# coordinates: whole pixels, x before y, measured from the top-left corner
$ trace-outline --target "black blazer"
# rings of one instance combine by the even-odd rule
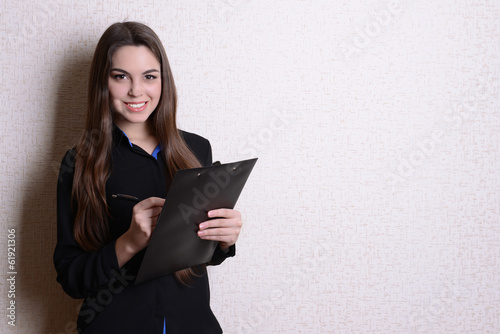
[[[163,159],[160,152],[157,159],[129,141],[122,131],[114,126],[113,133],[112,164],[111,173],[106,184],[106,197],[109,208],[108,220],[112,241],[97,251],[87,252],[81,249],[73,236],[73,211],[71,205],[71,193],[75,159],[79,159],[74,149],[67,152],[61,164],[57,188],[57,242],[54,253],[54,262],[57,273],[57,280],[71,297],[84,299],[77,321],[79,333],[143,333],[162,334],[165,321],[168,334],[175,333],[221,333],[222,331],[210,307],[210,297],[208,277],[205,269],[200,270],[198,277],[188,286],[182,285],[170,274],[150,281],[135,285],[134,281],[145,251],[141,251],[122,268],[119,268],[115,251],[115,240],[129,229],[134,202],[112,198],[111,195],[118,193],[134,195],[141,199],[153,196],[165,198],[167,193]],[[181,131],[182,137],[201,163],[206,166],[212,163],[211,147],[209,141],[195,134]],[[217,247],[210,265],[220,264],[226,257],[234,255],[235,250],[234,245],[227,254]]]

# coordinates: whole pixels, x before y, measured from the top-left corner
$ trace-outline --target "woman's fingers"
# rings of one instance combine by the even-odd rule
[[[162,210],[162,207],[154,207],[149,209],[148,209],[144,211],[145,215],[152,218],[157,218],[160,214]]]
[[[241,215],[239,211],[232,209],[228,209],[222,208],[220,209],[212,210],[208,212],[208,217],[211,218],[219,217],[220,218],[232,218],[241,219]]]
[[[232,219],[212,219],[214,220],[209,220],[202,223],[199,226],[200,231],[210,230],[215,229],[222,229],[226,228],[229,229],[240,230],[243,224],[244,223],[240,220]]]
[[[208,217],[213,219],[202,222],[199,226],[200,230],[209,228],[226,227],[237,227],[241,228],[243,223],[242,221],[240,212],[236,210],[232,209],[215,209],[217,210],[212,210],[208,212]]]
[[[211,228],[213,229],[202,230],[204,231],[199,231],[198,234],[202,239],[216,240],[223,241],[218,239],[226,238],[225,239],[225,241],[230,240],[236,239],[239,234],[238,232],[232,229],[226,228]]]
[[[150,197],[136,204],[133,209],[133,220],[135,217],[135,221],[140,222],[146,220],[146,224],[150,218],[157,217],[161,212],[165,199],[160,198],[156,197]]]
[[[213,210],[208,213],[208,217],[217,217],[217,218],[206,221],[200,224],[198,234],[201,239],[219,241],[221,245],[221,247],[226,248],[236,243],[243,223],[241,219],[241,215],[239,211],[231,209],[216,209],[218,210]]]
[[[157,207],[161,207],[160,208],[164,205],[165,199],[157,197],[150,197],[146,199],[141,201],[134,206],[134,210],[142,211],[145,210]]]
[[[138,245],[145,247],[156,225],[157,219],[162,210],[165,199],[154,197],[150,197],[136,204],[133,209],[131,225],[128,232],[138,237],[133,239],[135,239]]]

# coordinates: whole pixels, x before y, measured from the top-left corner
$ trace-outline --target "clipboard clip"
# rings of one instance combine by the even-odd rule
[[[221,162],[220,161],[216,161],[212,163],[212,167],[213,166],[221,165]],[[197,177],[201,176],[201,173],[199,173],[198,172]]]
[[[216,161],[211,165],[214,166],[221,165],[221,162],[220,161]],[[232,169],[234,172],[237,168],[237,166],[234,166]]]

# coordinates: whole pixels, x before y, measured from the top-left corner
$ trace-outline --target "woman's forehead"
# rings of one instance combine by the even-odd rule
[[[117,49],[114,53],[112,57],[112,67],[123,67],[123,66],[131,68],[142,68],[146,67],[149,69],[155,68],[159,70],[160,68],[160,64],[156,57],[150,49],[145,46],[124,46]]]

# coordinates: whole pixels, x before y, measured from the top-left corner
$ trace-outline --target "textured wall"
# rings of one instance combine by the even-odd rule
[[[58,166],[65,150],[73,145],[82,124],[88,66],[99,36],[113,21],[138,20],[150,25],[164,41],[178,87],[180,126],[211,139],[216,160],[228,161],[256,156],[260,158],[238,204],[246,220],[238,245],[238,256],[211,270],[213,308],[227,333],[500,333],[500,89],[500,1],[408,1],[263,1],[224,0],[204,1],[30,1],[2,1],[0,18],[1,86],[0,165],[1,191],[0,256],[1,333],[73,333],[78,303],[65,295],[57,284],[51,258],[55,240],[55,190]],[[10,229],[15,229],[15,285],[10,286],[7,247]],[[9,301],[15,301],[16,327],[8,325]],[[8,295],[14,286],[15,298]]]

